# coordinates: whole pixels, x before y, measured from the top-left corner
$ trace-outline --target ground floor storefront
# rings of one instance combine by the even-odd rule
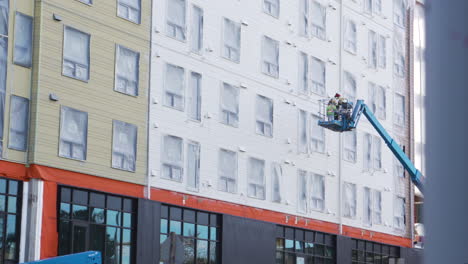
[[[0,263],[11,263],[91,250],[102,251],[104,263],[114,264],[147,263],[168,263],[171,256],[186,263],[208,264],[269,263],[285,264],[322,263],[418,263],[420,253],[411,248],[411,239],[344,226],[341,233],[338,224],[315,220],[191,195],[137,185],[38,165],[28,166],[0,161]]]

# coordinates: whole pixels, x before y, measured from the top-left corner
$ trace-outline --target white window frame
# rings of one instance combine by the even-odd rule
[[[200,170],[201,162],[200,164],[201,154],[201,148],[199,143],[194,141],[188,140],[186,150],[187,150],[186,165],[186,169],[187,179],[186,186],[188,190],[198,192],[199,190],[200,174]],[[190,149],[193,147],[196,151],[194,159],[196,164],[195,165],[195,171],[191,173],[190,163],[189,165],[190,158],[190,154],[191,156]],[[194,175],[194,179],[190,179],[192,175],[193,177]],[[191,185],[192,180],[194,185]]]
[[[139,71],[140,53],[131,49],[128,48],[121,45],[116,44],[115,59],[115,66],[114,87],[114,91],[124,94],[132,96],[138,96],[139,92]],[[119,76],[119,61],[119,60],[123,58],[119,55],[121,50],[127,50],[125,51],[132,53],[135,57],[136,55],[136,63],[135,67],[136,75],[136,80],[134,81],[126,80],[128,79],[124,76]],[[122,91],[117,88],[118,86],[119,79],[123,79],[126,85],[125,90],[126,91]],[[128,91],[128,83],[132,83],[133,81],[135,84],[135,94],[132,94],[132,93]],[[126,70],[121,68],[120,72],[121,71]]]
[[[348,19],[345,20],[345,29],[344,36],[343,40],[344,40],[343,46],[344,50],[349,52],[352,54],[357,54],[357,44],[358,46],[357,31],[358,31],[356,22],[348,18]],[[354,27],[355,31],[349,31],[352,30],[352,27]]]
[[[394,158],[393,161],[393,174],[395,178],[399,178],[404,179],[406,175],[405,173],[405,169],[403,165],[401,163],[397,158]]]
[[[318,121],[322,119],[318,116],[313,114],[311,114],[309,127],[310,131],[309,146],[311,152],[324,153],[325,153],[326,149],[326,141],[325,128],[322,127],[318,125]],[[317,132],[320,131],[320,135],[317,135],[313,132]],[[320,146],[321,144],[323,147],[322,149]],[[318,131],[313,131],[316,129]]]
[[[400,126],[404,127],[406,124],[406,116],[405,118],[406,112],[406,100],[405,96],[398,93],[395,93],[394,102],[394,124]],[[402,107],[403,112],[400,112],[398,108],[398,100],[402,99]]]
[[[60,126],[59,145],[59,149],[58,153],[59,157],[76,160],[82,161],[86,161],[87,155],[87,147],[88,125],[88,114],[89,113],[65,106],[61,106],[60,117]],[[77,127],[77,129],[82,129],[83,137],[83,142],[72,141],[68,139],[67,140],[63,139],[65,131],[64,133],[65,111],[69,111],[73,112],[78,113],[85,116],[85,127],[81,128]],[[79,147],[83,148],[83,158],[81,159],[77,157],[73,156],[73,147]],[[67,147],[69,155],[62,154],[63,151],[60,149]]]
[[[252,157],[251,156],[248,160],[248,173],[247,180],[248,188],[247,195],[248,197],[257,199],[261,200],[265,200],[266,196],[265,175],[266,164],[265,160],[260,159]],[[252,162],[259,163],[262,167],[261,172],[259,172],[263,175],[256,175],[261,177],[261,179],[255,179],[255,176],[253,175],[254,171],[252,169]]]
[[[134,23],[139,24],[141,23],[141,0],[135,0],[139,3],[137,3],[138,7],[132,6],[126,3],[122,3],[121,0],[117,0],[117,16],[126,20]],[[136,11],[138,15],[138,18],[136,19],[132,19],[130,15],[130,11],[134,12]],[[127,16],[121,15],[122,10],[126,10]]]
[[[240,118],[239,114],[240,110],[240,104],[239,106],[240,96],[240,88],[224,82],[221,84],[220,99],[220,117],[219,119],[220,123],[233,127],[237,127],[239,126]],[[237,112],[233,112],[225,107],[222,106],[226,104],[222,102],[224,97],[223,95],[225,87],[229,87],[236,90],[237,92],[237,99],[236,103],[237,107]],[[226,118],[227,122],[224,121],[224,116],[228,117]],[[235,120],[231,122],[230,120]]]
[[[404,197],[396,196],[394,202],[394,218],[393,224],[395,229],[403,231],[406,227],[406,200]],[[401,214],[401,209],[403,209],[403,214]]]
[[[305,110],[299,109],[298,116],[298,137],[297,141],[298,145],[298,152],[301,153],[308,153],[309,145],[309,127],[308,123],[309,115]]]
[[[27,150],[28,143],[29,127],[29,110],[30,106],[29,103],[29,99],[15,95],[11,95],[10,100],[10,116],[9,139],[8,148],[23,152]],[[17,101],[17,103],[21,103],[24,108],[24,116],[20,116],[14,115],[18,113],[13,107],[16,105],[13,101]],[[23,127],[23,130],[17,128],[16,124],[18,123],[23,124],[19,127]],[[18,142],[23,142],[20,146]]]
[[[203,78],[201,74],[196,72],[190,72],[188,90],[187,100],[188,104],[187,109],[188,118],[194,121],[201,122],[201,117],[202,95],[201,97],[202,90],[202,86]],[[196,79],[196,85],[194,84]]]
[[[366,187],[364,187],[363,198],[363,225],[368,226],[378,225],[382,224],[382,195],[380,191]]]
[[[393,20],[395,25],[405,28],[406,26],[407,21],[406,16],[406,0],[394,0],[393,2],[394,10],[393,15],[394,19]]]
[[[186,42],[187,36],[187,0],[167,0],[166,15],[165,25],[166,29],[166,36],[167,36],[174,39],[179,41]],[[184,7],[183,12],[185,13],[182,15],[183,19],[182,24],[180,24],[174,19],[170,18],[169,15],[171,13],[169,10],[171,6],[169,3],[173,1],[183,1]]]
[[[368,82],[369,90],[369,101],[368,105],[369,105],[372,111],[379,119],[384,120],[386,119],[386,91],[384,87],[383,86],[379,86],[372,82]]]
[[[300,1],[299,8],[299,19],[298,23],[299,27],[299,35],[308,38],[309,36],[309,31],[310,25],[309,27],[310,19],[309,0],[298,0]]]
[[[356,101],[357,87],[357,80],[354,74],[351,73],[347,71],[344,71],[344,81],[343,86],[344,84],[343,91],[344,97],[348,99],[349,102],[354,102]]]
[[[365,171],[382,170],[382,142],[379,136],[375,136],[365,132],[363,143],[363,167]]]
[[[347,182],[343,182],[343,209],[344,207],[343,213],[343,217],[347,218],[354,219],[356,218],[357,208],[357,195],[356,184],[351,183]],[[349,190],[350,192],[347,191]]]
[[[378,41],[377,52],[377,63],[379,68],[384,69],[386,68],[387,62],[387,41],[385,36],[381,35],[379,35],[378,38],[377,43]]]
[[[90,63],[91,39],[91,35],[72,27],[68,26],[64,26],[63,34],[63,41],[62,64],[62,75],[65,76],[78,80],[85,81],[83,82],[88,82],[90,78]],[[74,58],[68,57],[66,53],[67,32],[68,30],[73,31],[76,33],[81,34],[87,36],[87,64],[83,64],[79,62],[74,61]],[[68,74],[65,72],[65,64],[67,63],[72,64],[74,67],[75,74],[74,75]],[[80,78],[76,75],[77,67],[82,67],[80,68],[86,69],[86,77],[84,78]]]
[[[226,149],[221,148],[218,152],[218,191],[235,194],[236,192],[237,194],[238,184],[238,156],[237,152]],[[221,154],[223,152],[227,152],[225,153],[233,154],[235,159],[235,170],[232,176],[234,177],[229,177],[229,175],[224,175],[221,169],[220,168],[221,165],[220,160]],[[228,182],[230,182],[234,185],[233,190],[230,191],[228,186]],[[225,189],[221,187],[221,186],[225,185],[226,187]],[[225,184],[223,184],[223,181],[225,181]]]
[[[315,37],[322,40],[326,40],[327,36],[327,8],[323,5],[316,1],[312,1],[311,5],[310,6],[311,10],[310,13],[312,17],[310,20],[311,22],[310,28],[311,30],[311,36]],[[320,17],[315,15],[314,12],[315,8],[316,8],[322,12],[320,13],[324,13],[320,18],[322,19],[323,26],[316,23],[315,17]]]
[[[311,57],[310,60],[309,66],[310,74],[309,72],[310,79],[310,83],[311,87],[310,88],[311,92],[319,95],[324,96],[326,93],[326,63],[322,60],[315,57]],[[322,76],[318,79],[314,74],[314,67],[317,67],[315,66],[319,66],[322,71]],[[319,79],[323,79],[323,82],[319,80]]]
[[[181,137],[165,134],[167,135],[163,135],[161,147],[162,147],[161,156],[161,178],[164,179],[178,182],[182,182],[184,177],[184,141]],[[180,160],[170,160],[166,157],[167,153],[166,149],[167,139],[176,140],[180,142]],[[180,178],[175,177],[174,170],[179,170]],[[166,176],[164,172],[166,168],[170,170],[170,174]]]
[[[368,66],[373,69],[377,69],[378,61],[378,35],[375,31],[371,30],[369,30],[368,37],[368,46],[369,44],[368,51],[369,51],[368,58]]]
[[[241,47],[242,33],[241,24],[229,19],[224,17],[223,20],[223,42],[222,57],[228,60],[236,63],[240,63],[241,53]],[[238,46],[231,45],[233,44],[231,43],[227,43],[226,39],[227,39],[226,35],[228,31],[226,25],[230,24],[234,27],[233,30],[235,31],[239,31],[239,38],[235,41],[239,43],[233,43],[236,45],[238,44]]]
[[[299,93],[308,95],[310,91],[309,86],[309,61],[308,56],[307,54],[303,52],[299,52],[299,57],[298,55],[299,60],[298,71],[298,91]]]
[[[267,36],[263,36],[262,39],[262,45],[261,52],[262,56],[261,61],[261,65],[262,73],[269,76],[276,78],[279,78],[279,73],[280,69],[279,62],[280,50],[280,46],[279,41],[276,40]],[[274,55],[278,55],[274,59],[270,60],[272,58],[268,58],[267,59],[265,49],[266,51],[266,46],[271,44],[274,47],[269,47],[275,49],[276,54]]]
[[[255,129],[257,134],[262,135],[268,137],[273,137],[273,133],[274,127],[273,128],[274,118],[274,103],[272,99],[264,96],[262,95],[258,95],[257,93],[256,100],[256,112]],[[271,119],[269,120],[265,118],[262,117],[259,112],[260,112],[259,106],[262,105],[261,100],[262,100],[269,103],[271,111],[271,113],[269,113]]]
[[[126,171],[135,172],[136,170],[137,150],[137,146],[138,130],[136,125],[117,120],[113,120],[112,146],[112,168]],[[116,127],[118,126],[125,127],[130,130],[130,129],[134,130],[135,136],[133,144],[134,149],[132,154],[133,156],[133,161],[131,160],[131,156],[129,157],[128,153],[121,152],[117,151],[121,147],[116,145],[117,143],[117,132]],[[120,160],[120,165],[113,162],[118,156]],[[125,163],[131,164],[126,166]],[[129,167],[128,170],[124,167]]]
[[[202,52],[203,46],[203,39],[204,17],[204,11],[201,7],[194,5],[192,5],[192,18],[191,39],[191,51],[199,54]]]
[[[33,17],[24,14],[16,11],[15,18],[15,34],[14,43],[13,62],[14,64],[28,68],[32,68],[33,38],[34,25],[33,22]],[[20,45],[19,41],[18,41],[20,34],[25,34],[25,33],[29,35],[30,42],[26,44],[26,47]],[[22,50],[26,50],[26,57],[25,61],[20,58],[18,50]],[[27,29],[21,28],[19,27],[21,26],[19,21],[27,22]]]
[[[265,13],[272,16],[272,17],[279,18],[280,13],[280,9],[281,5],[280,4],[280,0],[263,0],[263,9],[264,13]],[[276,7],[277,12],[273,12],[275,11],[275,5]]]
[[[344,148],[343,154],[343,158],[344,160],[349,162],[356,163],[357,161],[357,134],[356,130],[354,130],[350,132],[344,134],[344,139],[343,150]],[[347,142],[350,136],[354,137],[353,142],[353,148],[350,148]],[[350,157],[352,156],[353,158]]]
[[[309,194],[308,185],[308,172],[300,169],[297,172],[297,189],[298,187],[297,196],[297,209],[299,213],[308,213],[309,209],[309,201],[308,192]]]
[[[283,187],[283,171],[282,167],[279,163],[274,162],[271,164],[271,168],[272,196],[272,202],[277,203],[282,203],[283,199],[282,193]]]
[[[310,209],[312,210],[322,212],[325,210],[325,203],[326,191],[325,178],[323,175],[311,173],[310,178],[310,188],[309,186],[310,193],[310,200],[311,198]],[[316,185],[314,184],[320,184],[319,189],[321,189],[320,193],[316,193],[317,189],[313,187]]]
[[[183,67],[168,63],[165,64],[164,86],[164,94],[163,96],[164,100],[164,105],[170,108],[181,111],[185,111],[185,85],[186,87],[185,80],[185,70]],[[171,83],[167,78],[168,71],[169,67],[178,68],[176,69],[182,70],[182,87],[181,91],[177,91],[168,89],[170,83]],[[180,99],[180,107],[176,107],[176,99]],[[170,98],[170,102],[167,102],[168,98]]]

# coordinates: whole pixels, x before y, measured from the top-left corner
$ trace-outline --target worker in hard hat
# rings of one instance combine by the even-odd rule
[[[335,120],[335,116],[337,107],[337,103],[335,99],[333,98],[329,100],[326,110],[328,121],[332,121]]]

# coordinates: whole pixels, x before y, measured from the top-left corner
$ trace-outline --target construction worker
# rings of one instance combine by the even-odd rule
[[[332,98],[332,99],[329,100],[326,110],[327,113],[328,121],[332,121],[335,120],[336,106],[336,100]]]

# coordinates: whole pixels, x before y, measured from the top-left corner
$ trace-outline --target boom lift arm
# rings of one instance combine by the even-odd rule
[[[341,120],[336,120],[328,121],[320,120],[319,125],[337,132],[351,131],[357,127],[361,115],[364,114],[371,124],[383,139],[386,144],[410,175],[412,181],[418,188],[423,193],[423,177],[421,173],[414,165],[398,144],[387,132],[374,115],[368,106],[364,102],[364,100],[358,100],[350,117],[343,114]]]

